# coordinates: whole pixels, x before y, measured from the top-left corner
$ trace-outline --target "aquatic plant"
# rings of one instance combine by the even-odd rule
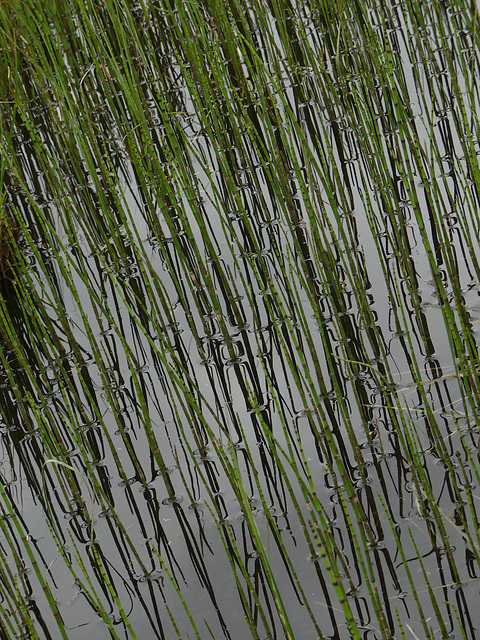
[[[3,286],[11,280],[13,276],[13,265],[17,251],[21,246],[21,229],[9,215],[0,207],[0,281]]]
[[[286,2],[194,0],[174,4],[161,0],[73,0],[69,2],[12,1],[0,4],[0,174],[3,187],[0,270],[14,295],[0,297],[0,433],[3,455],[0,471],[0,633],[4,638],[78,636],[185,638],[308,638],[476,637],[480,544],[477,510],[480,367],[475,326],[479,308],[478,13],[475,4],[462,2]]]

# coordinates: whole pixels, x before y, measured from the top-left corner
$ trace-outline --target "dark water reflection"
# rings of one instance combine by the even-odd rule
[[[473,498],[478,484],[476,411],[477,381],[458,378],[449,322],[459,322],[465,351],[475,365],[478,280],[477,168],[460,128],[457,83],[466,88],[477,108],[476,56],[465,69],[457,51],[455,79],[435,44],[436,24],[414,27],[424,35],[415,43],[411,16],[397,5],[365,8],[365,18],[388,42],[396,74],[381,75],[365,50],[337,45],[326,11],[305,3],[296,22],[267,13],[272,41],[255,21],[253,9],[237,20],[239,30],[250,28],[258,55],[276,82],[262,89],[251,82],[228,42],[222,42],[228,86],[214,88],[202,108],[188,78],[195,75],[169,13],[152,3],[150,27],[141,31],[141,42],[157,51],[156,65],[136,88],[148,128],[136,124],[126,93],[72,46],[69,71],[83,89],[75,95],[89,117],[90,157],[76,113],[66,114],[63,132],[31,83],[32,70],[26,58],[22,77],[37,132],[51,156],[60,187],[52,184],[29,128],[13,113],[15,161],[5,177],[12,211],[15,207],[32,237],[23,254],[29,270],[3,302],[0,389],[3,488],[68,629],[68,639],[113,637],[97,611],[101,602],[119,637],[131,637],[126,618],[139,638],[200,638],[287,637],[269,580],[274,575],[295,638],[349,638],[347,623],[311,523],[318,503],[355,620],[365,638],[391,637],[380,628],[380,608],[392,637],[409,628],[426,638],[418,601],[434,637],[474,637],[478,622],[478,526]],[[22,584],[39,637],[61,638],[22,536],[2,507],[12,544],[1,550],[7,562],[26,569]],[[446,42],[471,44],[467,19],[438,9]],[[439,523],[417,483],[421,468],[444,518]],[[412,130],[422,144],[434,139],[426,156],[408,149]],[[217,19],[204,3],[201,15],[214,32]],[[444,627],[437,620],[425,575],[437,601]],[[234,460],[242,477],[248,508],[239,492]],[[365,521],[356,521],[350,485]],[[371,584],[376,582],[380,603],[373,606]],[[249,67],[261,69],[252,51]],[[143,18],[130,7],[138,27]],[[419,594],[413,595],[407,569]]]

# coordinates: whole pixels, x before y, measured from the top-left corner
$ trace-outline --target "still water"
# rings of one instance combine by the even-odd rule
[[[412,13],[409,3],[369,4],[333,29],[325,10],[307,2],[303,8],[244,5],[233,50],[219,34],[215,11],[207,3],[176,9],[124,5],[140,35],[130,49],[140,83],[127,93],[128,65],[112,45],[110,62],[73,50],[65,54],[66,102],[52,105],[39,89],[26,90],[34,126],[4,108],[13,125],[12,158],[5,176],[10,210],[24,222],[23,272],[5,293],[2,305],[1,438],[3,501],[2,558],[17,579],[38,638],[62,637],[39,574],[44,577],[70,640],[116,637],[161,638],[350,638],[348,617],[335,583],[340,581],[362,638],[411,637],[473,638],[480,623],[478,568],[476,381],[461,375],[459,343],[474,367],[480,311],[478,257],[478,139],[477,48],[468,13],[444,3]],[[4,589],[2,607],[4,638],[16,615]],[[36,68],[26,56],[20,78],[27,88]],[[150,68],[135,47],[142,45],[157,56]],[[208,36],[218,47],[212,55],[199,44]],[[131,109],[136,94],[144,120]],[[190,34],[182,44],[174,25]]]

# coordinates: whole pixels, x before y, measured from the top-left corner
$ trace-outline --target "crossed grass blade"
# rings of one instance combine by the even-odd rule
[[[177,363],[177,372],[169,365],[171,377],[175,376],[177,386],[175,390],[179,400],[182,404],[186,401],[193,417],[200,422],[205,430],[209,435],[221,462],[230,484],[237,494],[237,498],[244,514],[246,514],[250,532],[257,550],[261,554],[262,564],[267,575],[267,579],[273,595],[282,623],[289,637],[293,637],[288,617],[284,608],[278,588],[263,547],[256,524],[252,516],[249,518],[246,510],[251,508],[243,488],[243,482],[238,476],[238,470],[233,462],[227,458],[222,448],[205,417],[205,410],[208,406],[206,400],[202,398],[200,393],[186,371],[179,368]],[[210,413],[216,422],[219,421],[210,407]],[[249,592],[253,595],[256,591],[251,587]],[[203,403],[203,411],[199,407],[199,401]],[[267,629],[266,617],[263,621]],[[231,447],[231,441],[229,436],[228,441]],[[244,571],[244,577],[248,574]]]
[[[241,553],[238,547],[233,529],[224,516],[214,495],[210,480],[207,476],[194,455],[193,451],[186,440],[192,459],[195,463],[195,467],[205,487],[209,500],[204,503],[213,520],[220,536],[225,553],[231,568],[240,599],[242,607],[245,612],[245,619],[253,638],[259,640],[260,638],[257,620],[259,615],[268,638],[273,638],[273,631],[268,621],[264,606],[246,567]],[[179,465],[180,474],[185,488],[191,499],[193,504],[195,504],[190,488],[184,473]],[[213,441],[216,449],[219,445],[215,437]]]
[[[62,617],[58,609],[55,599],[48,582],[45,578],[42,568],[39,566],[36,555],[13,505],[7,488],[2,477],[0,484],[0,492],[6,513],[10,516],[14,528],[17,532],[22,542],[23,549],[27,556],[36,578],[41,586],[42,591],[48,603],[49,608],[53,614],[59,632],[64,639],[68,640],[68,634]],[[15,544],[11,537],[10,533],[2,523],[2,528],[11,549],[15,549]],[[20,605],[20,610],[26,610],[26,597],[22,595]],[[21,595],[17,589],[16,594]]]
[[[2,523],[2,532],[9,548],[9,552],[2,548],[0,552],[2,563],[1,575],[2,583],[1,627],[6,639],[15,638],[25,632],[31,633],[33,638],[39,638],[31,613],[28,608],[29,600],[29,583],[24,561],[18,554],[16,547],[7,526]],[[6,517],[6,513],[2,505],[2,520]],[[15,567],[16,575],[10,567],[12,563]]]
[[[328,161],[324,166],[309,150],[310,145],[301,127],[293,124],[295,134],[300,136],[302,153],[310,156],[307,180],[303,175],[301,164],[295,157],[292,132],[278,137],[274,132],[285,123],[279,109],[273,105],[273,94],[282,95],[285,86],[274,78],[280,76],[281,65],[273,33],[263,18],[259,22],[265,26],[266,38],[270,48],[270,57],[275,57],[274,74],[267,74],[265,70],[266,64],[255,51],[254,43],[245,36],[238,40],[241,56],[233,44],[242,28],[246,34],[245,25],[250,16],[241,17],[241,4],[231,3],[230,14],[223,5],[218,7],[218,23],[212,22],[210,26],[218,32],[220,24],[226,28],[226,42],[216,41],[213,48],[218,60],[209,51],[208,46],[212,41],[205,25],[206,12],[196,4],[192,2],[181,8],[181,26],[176,27],[176,39],[178,58],[187,57],[196,67],[193,71],[183,64],[182,71],[189,80],[190,92],[196,99],[205,129],[209,131],[212,142],[216,139],[221,141],[221,146],[226,148],[235,140],[242,157],[242,163],[251,168],[255,165],[251,152],[241,141],[240,127],[235,119],[239,113],[250,126],[257,121],[251,116],[247,119],[245,115],[257,110],[261,123],[252,145],[270,182],[274,183],[272,190],[276,200],[284,201],[280,208],[293,232],[298,221],[289,199],[290,193],[286,168],[290,159],[295,168],[295,173],[301,184],[301,191],[307,202],[307,184],[319,186],[326,176],[328,198],[335,208],[335,222],[340,224],[340,234],[333,233],[333,226],[319,222],[319,212],[325,213],[324,209],[312,202],[309,206],[311,228],[315,238],[316,258],[324,261],[323,267],[326,271],[336,267],[334,255],[326,245],[331,241],[347,246],[355,238],[352,233],[343,229],[335,195],[336,189],[344,209],[348,204],[348,189],[342,186],[342,177],[336,165],[338,161],[332,145],[325,142]],[[149,121],[144,115],[146,106],[139,93],[134,92],[135,83],[142,80],[142,73],[138,72],[131,48],[130,32],[141,58],[145,61],[147,57],[143,35],[137,34],[137,27],[126,4],[106,3],[101,12],[95,12],[94,5],[88,5],[89,12],[82,6],[79,10],[85,37],[87,51],[101,53],[96,71],[104,73],[104,81],[108,84],[110,79],[118,77],[126,97],[119,111],[117,122],[118,129],[128,135],[128,154],[137,165],[144,164],[139,161],[145,149],[154,151],[150,141]],[[334,437],[329,432],[329,419],[320,408],[322,400],[318,393],[317,385],[325,387],[315,343],[308,331],[298,292],[292,298],[286,286],[279,286],[276,275],[271,274],[267,260],[262,257],[254,263],[249,255],[247,263],[252,267],[256,280],[264,290],[269,290],[267,309],[271,317],[287,317],[288,339],[285,334],[280,336],[279,343],[285,354],[296,386],[306,408],[315,405],[319,439],[325,442],[324,449],[332,448],[335,463],[340,467],[341,461]],[[130,230],[133,224],[118,197],[114,196],[115,214],[109,211],[112,201],[105,194],[106,190],[114,194],[117,187],[116,179],[112,180],[113,154],[110,150],[105,156],[103,150],[105,136],[99,136],[93,124],[87,124],[87,130],[93,144],[83,146],[80,156],[86,159],[88,173],[99,176],[95,180],[95,188],[100,194],[99,201],[103,212],[108,215],[105,226],[96,227],[93,208],[89,210],[93,218],[83,226],[92,251],[100,253],[103,245],[107,245],[107,255],[111,262],[100,261],[109,277],[121,293],[119,297],[128,307],[128,313],[135,317],[141,308],[161,335],[161,324],[155,319],[153,310],[149,311],[139,295],[128,290],[124,281],[115,274],[128,257],[123,241],[119,239],[109,244],[108,236],[120,221]],[[217,250],[210,238],[211,231],[206,224],[202,223],[204,212],[197,202],[196,182],[192,177],[192,168],[185,156],[187,138],[172,121],[173,112],[170,108],[165,114],[168,137],[171,141],[171,149],[166,155],[168,162],[174,166],[168,178],[164,172],[160,187],[155,193],[156,204],[162,206],[182,193],[187,193],[210,260],[217,260]],[[208,302],[203,301],[204,306],[210,306],[221,322],[221,330],[227,341],[231,357],[235,355],[229,336],[228,328],[223,319],[223,311],[207,261],[194,242],[194,234],[188,218],[188,210],[185,206],[181,212],[180,221],[189,243],[183,244],[172,217],[167,217],[167,226],[174,237],[175,246],[181,257],[181,266],[188,280],[189,287],[202,282],[208,295]],[[359,42],[365,44],[365,49],[374,52],[373,45],[379,42],[370,28],[363,32],[352,28],[351,17],[364,21],[367,17],[363,12],[359,14],[342,4],[329,42],[325,44],[333,61],[337,77],[331,84],[325,79],[326,89],[342,87],[348,79],[347,58],[340,59]],[[171,345],[162,337],[160,344],[150,345],[163,360],[175,383],[179,401],[185,403],[192,418],[197,419],[204,429],[213,437],[213,430],[208,431],[208,421],[201,417],[203,408],[198,400],[197,384],[190,374],[176,363]],[[462,354],[466,351],[470,358],[460,357],[460,371],[467,381],[472,374],[469,363],[475,360],[473,342],[464,344],[461,332],[468,331],[469,327],[461,308],[457,308],[459,315],[455,315],[445,304],[444,309],[452,345],[452,351]],[[235,202],[245,221],[253,252],[261,255],[261,247],[255,227],[248,219],[248,210],[236,191],[237,163],[232,162],[232,154],[225,153],[221,165],[226,177],[226,184],[231,198]],[[35,130],[35,124],[27,109],[21,107],[19,112],[36,146],[41,163],[50,183],[50,187],[60,203],[62,192],[54,184],[59,168],[45,144]],[[335,312],[335,332],[339,339],[345,345],[344,358],[352,374],[356,374],[358,365],[366,355],[366,345],[362,344],[362,358],[356,357],[350,349],[341,319],[343,287],[345,283],[335,282],[330,296]],[[287,283],[286,272],[295,274],[309,293],[312,306],[316,306],[315,292],[310,271],[306,267],[306,260],[300,259],[301,269],[293,269],[294,258],[303,255],[304,247],[299,240],[294,240],[286,266],[280,270],[283,282]],[[113,326],[123,350],[128,353],[128,367],[134,377],[136,392],[141,397],[141,384],[135,373],[136,361],[126,342],[121,340],[121,327],[110,310],[97,299],[93,294],[94,306],[97,324],[103,327],[106,321]],[[90,348],[95,354],[97,367],[102,373],[102,381],[108,387],[110,379],[106,373],[112,364],[109,354],[99,343],[95,336],[96,327],[92,326],[87,314],[82,311],[82,319],[88,336]],[[279,22],[278,33],[291,66],[296,63],[289,31],[287,25],[292,23],[292,16],[283,6],[275,5],[273,10]],[[64,263],[65,246],[55,254],[61,265],[62,274],[69,286],[74,292],[79,288],[77,277],[88,286],[86,277],[81,278],[83,261]],[[145,255],[139,252],[135,254],[138,264],[146,265],[142,275],[149,298],[157,294],[160,298],[161,284],[148,264]],[[237,92],[227,117],[220,116],[216,108],[217,86],[226,94],[228,86],[234,88]],[[406,162],[409,157],[406,151],[409,145],[416,145],[419,139],[406,129],[394,150],[398,162]],[[359,285],[362,275],[351,249],[347,256],[349,282],[353,290],[364,291]],[[298,359],[290,357],[292,353],[301,353],[303,342],[295,336],[299,324],[315,361],[314,376],[308,370],[308,360],[300,355]],[[157,170],[161,176],[159,161],[149,166],[143,166],[139,172],[139,183],[151,189]],[[280,138],[282,151],[277,153],[279,173],[278,185],[273,179],[274,171],[268,167],[266,158],[269,151]],[[258,92],[251,91],[242,70],[242,56],[258,74],[259,83]],[[49,70],[51,64],[46,57],[59,61],[58,50],[50,43],[35,71],[39,78],[42,66]],[[69,233],[69,243],[73,245],[79,240],[74,225],[74,216],[63,207],[64,223]],[[228,85],[220,60],[231,56],[236,79]],[[400,120],[406,114],[402,112],[402,90],[393,93],[392,110]],[[233,290],[230,273],[219,268],[219,279],[227,293]],[[393,76],[393,62],[391,51],[387,51],[385,59],[392,71],[385,76],[385,86],[394,91],[395,85],[388,84]],[[349,427],[349,437],[359,463],[363,465],[362,454],[358,448],[357,435]],[[233,484],[239,480],[226,457],[221,457],[226,471]],[[330,368],[336,370],[335,360],[331,355],[326,334],[322,335],[325,351],[328,355]],[[350,411],[346,403],[341,401],[341,419],[350,427]],[[450,278],[455,278],[455,264],[452,253],[447,251],[444,255],[448,260]],[[144,429],[150,429],[145,400],[140,398]],[[342,399],[341,375],[337,372],[334,377],[334,388],[337,396]],[[474,376],[466,394],[475,402],[477,386]],[[432,188],[428,197],[440,207],[442,203],[439,191]],[[51,351],[61,353],[58,341],[53,337],[46,341]],[[190,38],[186,55],[182,48],[184,35],[197,36],[200,44]],[[415,158],[415,166],[427,166],[425,154],[418,152]],[[222,129],[229,120],[235,122],[231,136],[222,134]],[[443,297],[445,292],[438,271],[434,270],[437,289]],[[93,69],[86,75],[83,69],[79,80],[84,84],[93,79]],[[25,31],[29,44],[35,45],[35,30],[30,28]],[[162,308],[166,314],[170,313],[168,301],[162,302],[158,306],[152,305],[152,309]],[[66,85],[56,82],[57,95],[67,94]],[[438,446],[441,443],[439,426],[435,424],[433,434]],[[413,175],[406,167],[404,171],[403,179],[411,185]],[[387,180],[385,163],[378,173],[378,181]],[[134,116],[134,125],[127,128],[125,116],[131,112]],[[54,281],[49,273],[48,286],[43,286],[43,291],[54,290]],[[354,519],[362,523],[364,516],[362,509],[358,507]],[[399,432],[405,423],[405,417],[400,416],[395,419]],[[392,414],[399,400],[394,394],[390,394]],[[28,326],[37,328],[41,326],[41,314]],[[71,99],[72,127],[78,114]],[[348,494],[349,500],[356,500],[354,487],[349,485]],[[339,95],[332,92],[329,98],[331,107],[337,102]],[[182,292],[181,269],[176,281],[177,291]],[[371,567],[366,566],[365,573],[369,581],[373,582]],[[433,251],[427,246],[432,267],[436,267]],[[32,22],[42,14],[30,12],[27,17]],[[397,257],[400,261],[406,257],[399,244]],[[372,317],[363,303],[364,318],[371,321]],[[378,609],[378,597],[371,591],[372,602]],[[329,175],[328,164],[332,164],[335,175],[332,180]],[[348,482],[349,471],[344,466],[342,477]],[[460,291],[457,287],[455,294],[456,304],[460,304]],[[406,268],[402,275],[407,282],[411,272]],[[147,289],[147,273],[155,285]],[[430,162],[438,161],[438,153],[434,150]],[[385,61],[379,57],[373,61],[377,67]],[[62,33],[68,33],[63,24],[56,23]],[[49,242],[56,244],[55,234],[49,234]],[[169,184],[169,177],[179,185],[174,189]],[[187,295],[183,295],[182,304],[188,309]],[[410,451],[410,442],[407,438],[403,450]],[[18,401],[22,401],[22,389],[16,391]],[[50,81],[54,81],[54,66],[48,76]],[[132,230],[128,236],[130,241],[137,239]],[[324,73],[326,66],[318,63],[317,68]],[[135,453],[130,447],[129,452],[131,459],[135,460]],[[75,294],[76,303],[81,304],[78,290]],[[158,225],[154,232],[160,237],[162,232]],[[193,248],[193,258],[189,257],[187,248]],[[418,364],[414,362],[411,370],[418,372]],[[137,471],[142,478],[140,464],[136,461]],[[410,193],[413,200],[416,191],[412,185]],[[41,389],[36,385],[37,397],[41,398]],[[113,100],[109,103],[112,109],[118,109]],[[249,509],[243,494],[240,501]],[[261,4],[255,3],[256,12],[260,12]],[[327,15],[331,8],[323,7],[322,11]],[[442,227],[445,232],[444,239],[448,238],[448,228]],[[412,287],[409,294],[414,298],[416,293]],[[70,142],[70,151],[73,152],[76,145]],[[104,156],[98,163],[95,159],[96,155]],[[418,223],[422,222],[417,205]],[[395,284],[394,290],[398,295],[400,288]],[[134,129],[139,134],[135,141],[133,133]],[[115,405],[113,395],[109,395],[109,400]],[[151,438],[152,447],[156,448],[155,439]],[[284,107],[289,110],[288,102],[284,99]],[[21,364],[29,365],[24,356]],[[461,116],[465,117],[466,111],[462,107]],[[308,54],[313,58],[315,53],[312,49]],[[27,289],[19,286],[19,294]],[[291,123],[296,121],[290,111]],[[54,300],[60,310],[59,298]],[[10,337],[15,341],[15,335],[10,331]],[[164,10],[168,13],[169,7],[165,3]],[[168,191],[168,195],[159,192],[164,189]],[[358,66],[366,62],[358,59]],[[269,89],[273,82],[275,92]],[[416,452],[414,461],[420,461]],[[158,100],[163,107],[167,102]],[[255,321],[262,326],[257,315]],[[63,69],[63,64],[58,64],[58,69]],[[235,242],[241,243],[241,238],[236,238]],[[199,303],[198,307],[199,313],[203,305]],[[423,398],[428,408],[428,398]],[[445,459],[447,455],[443,449],[442,455]],[[269,573],[269,580],[276,579]],[[430,240],[425,233],[424,241]],[[300,234],[291,234],[298,239]],[[237,309],[237,318],[242,313]],[[175,19],[170,25],[174,29]],[[359,295],[359,306],[363,301]],[[371,153],[372,148],[364,148]],[[404,316],[402,322],[407,327]],[[346,105],[340,98],[339,103]],[[260,542],[254,532],[255,539]]]

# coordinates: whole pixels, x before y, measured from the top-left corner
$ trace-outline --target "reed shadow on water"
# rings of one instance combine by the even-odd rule
[[[2,190],[0,230],[0,438],[0,626],[2,638],[284,638],[310,640],[477,637],[480,539],[477,511],[479,476],[478,418],[480,386],[476,320],[479,312],[478,14],[475,2],[281,2],[194,0],[176,5],[162,0],[46,2],[12,0],[0,5],[0,147]]]

